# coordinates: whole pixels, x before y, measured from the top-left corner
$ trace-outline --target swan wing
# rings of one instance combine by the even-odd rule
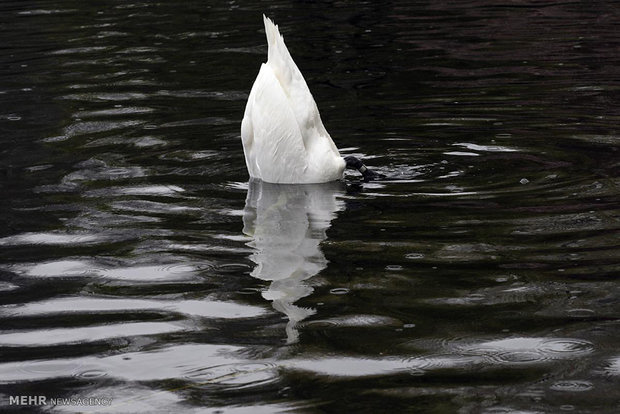
[[[268,182],[285,183],[297,182],[301,180],[307,167],[307,158],[301,133],[287,97],[270,66],[263,63],[251,91],[242,123],[242,138],[248,171],[252,177],[261,179]]]

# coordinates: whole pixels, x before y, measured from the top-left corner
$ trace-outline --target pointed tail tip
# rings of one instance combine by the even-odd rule
[[[263,15],[263,20],[265,27],[265,29],[276,27],[273,21],[264,14]]]
[[[267,34],[268,37],[270,33],[274,33],[279,34],[278,27],[271,19],[263,14],[263,22],[265,25],[265,31]]]
[[[264,14],[263,13],[263,18],[267,40],[268,44],[274,43],[277,39],[279,35],[279,33],[278,26],[269,18]]]

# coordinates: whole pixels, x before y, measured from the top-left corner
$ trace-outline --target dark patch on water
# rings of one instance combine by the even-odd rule
[[[112,397],[111,412],[167,412],[205,409],[238,412],[405,412],[612,412],[620,403],[619,282],[619,62],[618,9],[613,2],[330,2],[106,2],[47,1],[3,1],[0,5],[0,191],[0,373],[1,406],[8,409],[8,395]],[[279,186],[248,183],[238,131],[246,98],[266,52],[261,13],[274,17],[315,97],[328,130],[344,154],[358,156],[384,177],[364,184],[351,173],[344,183],[314,186]]]

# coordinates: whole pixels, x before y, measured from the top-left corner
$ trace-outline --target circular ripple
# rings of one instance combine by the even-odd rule
[[[592,352],[594,348],[593,344],[588,341],[570,338],[565,338],[563,339],[553,339],[543,342],[540,350],[554,354],[560,354],[563,358],[564,354],[569,354],[573,355],[578,354],[583,354]]]
[[[82,367],[82,363],[69,361],[51,361],[27,361],[20,365],[18,369],[19,372],[18,376],[20,380],[33,381],[76,376],[74,375]],[[0,378],[0,382],[4,379]]]
[[[515,337],[474,344],[469,344],[458,347],[466,354],[480,355],[492,363],[513,364],[522,364],[537,363],[578,356],[592,351],[593,347],[591,343],[577,339],[568,338],[560,339],[531,338],[523,337]]]
[[[147,266],[137,266],[112,268],[99,270],[98,273],[105,278],[119,280],[146,281],[155,281],[185,278],[191,278],[199,268],[195,265],[183,264],[178,264],[166,264]]]
[[[90,380],[103,377],[107,375],[105,371],[94,369],[91,370],[83,371],[76,374],[74,376],[81,379]]]
[[[479,363],[479,359],[475,357],[451,354],[435,354],[431,355],[414,357],[406,360],[405,363],[412,375],[422,375],[427,372],[436,370],[455,369],[472,366]]]
[[[234,388],[236,389],[259,386],[276,381],[278,377],[277,365],[269,363],[244,363],[242,364],[229,364],[199,369],[191,371],[184,377],[188,380],[196,383],[195,387],[211,387],[215,384]]]
[[[550,390],[551,389],[555,391],[566,392],[582,392],[590,390],[594,387],[592,383],[588,381],[572,380],[567,380],[565,381],[560,381],[555,383],[550,386]]]
[[[530,363],[542,361],[548,358],[542,353],[533,351],[514,351],[510,352],[501,352],[491,356],[495,361],[502,363]]]
[[[568,315],[572,317],[578,318],[582,318],[591,317],[595,315],[595,311],[590,309],[582,308],[578,308],[580,309],[571,309],[567,311]]]
[[[55,233],[49,232],[51,233],[25,233],[12,236],[6,237],[0,239],[0,246],[40,245],[71,245],[94,244],[105,241],[105,237],[95,234],[81,234]]]
[[[315,328],[373,328],[398,327],[402,326],[402,322],[394,318],[379,315],[361,314],[353,314],[355,315],[350,315],[335,317],[327,319],[316,320],[307,322],[304,326]]]

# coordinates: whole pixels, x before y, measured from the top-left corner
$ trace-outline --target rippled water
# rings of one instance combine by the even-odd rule
[[[619,161],[620,9],[612,2],[527,2],[507,1],[347,3],[343,2],[149,2],[21,1],[0,2],[0,187],[0,407],[8,411],[10,395],[112,398],[112,406],[45,406],[26,409],[62,412],[414,412],[418,413],[613,412],[620,403]],[[248,183],[238,131],[246,98],[266,51],[260,13],[274,17],[315,96],[328,130],[343,153],[360,156],[387,178],[364,184],[352,173],[341,183],[301,186]]]

